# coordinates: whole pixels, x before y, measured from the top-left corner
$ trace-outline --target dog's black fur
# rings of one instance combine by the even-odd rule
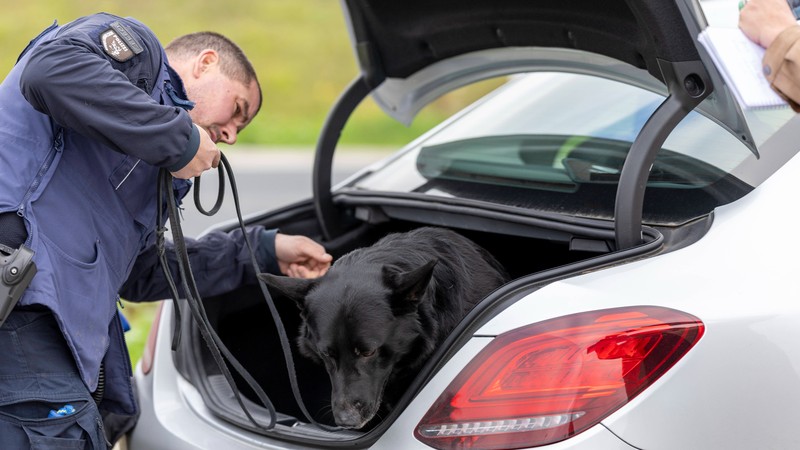
[[[295,300],[300,308],[302,321],[298,343],[300,353],[325,365],[332,384],[332,409],[336,425],[349,428],[363,428],[381,411],[389,411],[417,372],[461,319],[478,301],[507,281],[508,276],[502,267],[489,253],[466,238],[452,231],[440,228],[426,227],[409,232],[388,235],[372,246],[355,250],[338,259],[323,278],[307,280],[263,274],[259,275],[273,290]]]

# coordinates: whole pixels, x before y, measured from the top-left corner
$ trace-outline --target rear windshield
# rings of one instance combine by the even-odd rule
[[[557,73],[536,73],[517,77],[446,125],[418,141],[401,157],[379,171],[358,181],[356,187],[369,190],[415,192],[487,201],[516,206],[594,217],[611,217],[619,174],[630,146],[649,117],[665,99],[659,94],[615,81],[586,75]],[[714,121],[699,113],[691,112],[668,137],[651,170],[645,201],[645,214],[651,221],[667,223],[681,222],[707,213],[717,206],[735,200],[751,190],[756,182],[747,178],[747,165],[758,162],[749,149]],[[758,144],[769,137],[794,114],[789,108],[749,112],[748,123]]]

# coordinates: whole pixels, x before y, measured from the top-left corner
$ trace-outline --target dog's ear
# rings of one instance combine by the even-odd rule
[[[317,282],[313,279],[304,279],[285,276],[279,276],[267,273],[259,273],[257,276],[271,288],[296,302],[298,306],[302,310],[305,304],[304,300],[309,291]]]
[[[392,266],[383,266],[382,271],[385,284],[393,291],[391,302],[392,309],[396,316],[409,313],[415,311],[431,279],[433,272],[438,260],[434,259],[415,269],[403,272]]]

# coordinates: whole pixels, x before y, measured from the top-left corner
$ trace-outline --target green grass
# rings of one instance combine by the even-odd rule
[[[236,41],[249,56],[258,73],[265,95],[265,101],[260,113],[240,136],[240,142],[263,145],[314,145],[330,108],[342,91],[359,73],[351,48],[339,2],[331,0],[192,0],[139,0],[135,1],[105,0],[82,1],[72,0],[38,0],[31,2],[0,0],[0,40],[3,50],[0,54],[0,74],[5,74],[11,69],[19,53],[30,40],[56,19],[62,24],[84,15],[99,11],[133,17],[147,24],[164,43],[188,32],[210,30],[221,32]],[[342,144],[400,144],[406,142],[470,102],[485,89],[456,93],[432,105],[408,128],[385,117],[372,100],[366,100],[357,113],[365,125],[349,130],[342,138]]]
[[[160,302],[138,303],[123,301],[123,307],[121,310],[131,325],[131,329],[125,333],[125,338],[128,348],[132,365],[135,365],[141,358],[154,316]]]

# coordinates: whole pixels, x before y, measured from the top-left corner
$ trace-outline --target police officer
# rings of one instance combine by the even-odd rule
[[[131,382],[131,369],[116,306],[120,295],[133,301],[168,297],[154,248],[157,209],[156,188],[158,168],[167,168],[175,177],[173,194],[180,200],[190,188],[189,179],[219,164],[218,142],[235,143],[239,131],[248,125],[261,106],[261,90],[251,64],[236,45],[217,33],[196,33],[179,38],[164,48],[146,26],[136,20],[101,13],[45,29],[24,51],[0,87],[0,241],[9,248],[28,247],[35,252],[36,275],[0,330],[0,448],[107,448],[101,414],[133,418],[137,413]],[[256,280],[240,231],[219,233],[188,242],[196,281],[202,295],[213,295]],[[317,242],[253,226],[246,232],[255,246],[263,271],[311,278],[325,273],[332,259]],[[102,369],[105,383],[101,399],[97,394]]]

